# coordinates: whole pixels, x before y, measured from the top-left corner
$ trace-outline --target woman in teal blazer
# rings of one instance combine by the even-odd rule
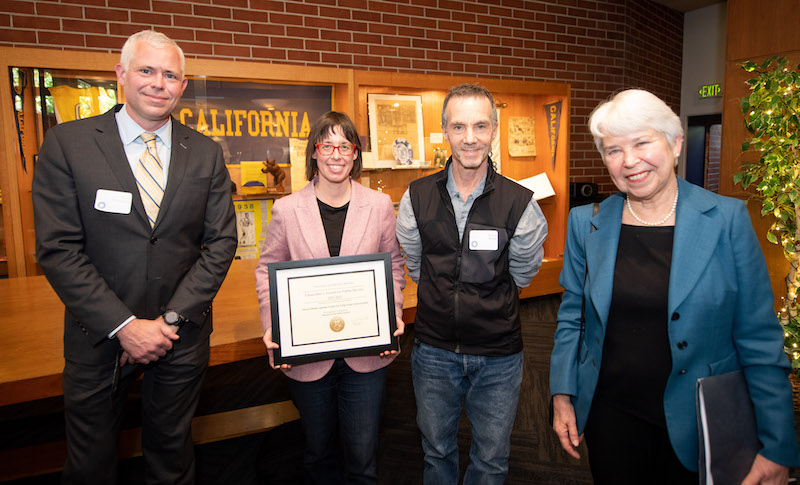
[[[773,297],[765,262],[743,201],[720,196],[677,178],[674,172],[683,139],[680,120],[665,103],[647,91],[627,90],[598,106],[590,119],[590,127],[609,174],[620,191],[600,203],[596,216],[591,205],[576,208],[570,212],[561,283],[565,290],[559,312],[550,372],[550,387],[554,409],[553,426],[565,450],[574,457],[585,430],[592,473],[597,483],[697,483],[698,445],[695,399],[696,379],[743,369],[755,410],[759,438],[763,446],[744,483],[787,483],[789,466],[800,466],[800,450],[794,430],[788,360],[782,350],[783,334],[773,309]]]

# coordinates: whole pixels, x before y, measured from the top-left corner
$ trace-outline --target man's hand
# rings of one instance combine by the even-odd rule
[[[120,365],[131,363],[147,364],[155,361],[164,356],[173,347],[173,341],[179,339],[177,332],[177,327],[166,324],[161,316],[154,320],[134,319],[118,331],[116,335],[124,351],[120,359]]]

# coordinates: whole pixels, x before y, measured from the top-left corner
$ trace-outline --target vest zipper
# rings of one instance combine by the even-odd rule
[[[458,276],[456,276],[454,284],[454,305],[453,309],[454,313],[454,323],[455,321],[454,329],[456,344],[455,353],[460,353],[460,313],[459,309],[460,303],[460,296]],[[460,274],[460,268],[462,255],[462,251],[460,249],[458,252],[456,268],[456,275]]]

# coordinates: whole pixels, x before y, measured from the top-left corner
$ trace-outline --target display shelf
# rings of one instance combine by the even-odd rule
[[[536,82],[369,71],[354,71],[354,88],[355,104],[354,121],[361,136],[369,138],[369,114],[367,108],[367,95],[371,93],[420,96],[422,103],[422,118],[425,146],[426,162],[433,163],[434,148],[443,148],[450,152],[447,142],[440,143],[442,104],[451,86],[466,82],[479,84],[489,89],[499,107],[500,161],[500,173],[516,181],[546,172],[556,194],[538,202],[548,222],[549,232],[545,245],[545,262],[540,276],[536,277],[532,287],[523,291],[522,296],[562,292],[557,283],[566,235],[566,223],[569,205],[569,134],[570,86],[564,83]],[[369,187],[388,193],[395,202],[399,201],[411,181],[441,169],[429,169],[385,171],[376,175],[369,171]],[[522,117],[534,119],[535,155],[512,157],[509,152],[509,119]],[[554,161],[550,154],[550,133],[547,125],[557,121],[558,133]],[[550,119],[544,106],[561,100],[561,116],[556,120]]]
[[[548,176],[557,195],[539,202],[549,225],[549,234],[544,247],[546,261],[532,288],[522,293],[559,292],[556,273],[550,269],[559,265],[564,246],[569,194],[568,190],[570,86],[562,83],[534,82],[386,72],[199,59],[186,59],[187,76],[209,80],[220,79],[254,82],[318,85],[332,85],[332,108],[351,115],[362,138],[370,139],[367,94],[372,93],[420,96],[421,101],[425,162],[433,164],[434,149],[449,150],[449,145],[442,140],[440,124],[442,103],[450,86],[463,82],[477,82],[491,90],[500,109],[500,170],[503,175],[518,180],[543,172]],[[0,80],[0,111],[7,114],[0,117],[3,140],[0,161],[0,187],[4,195],[3,214],[5,243],[8,254],[8,272],[12,277],[36,274],[30,196],[30,171],[25,175],[20,168],[13,124],[9,72],[10,67],[56,69],[70,75],[107,80],[119,57],[115,54],[1,47],[0,62],[4,68],[5,83]],[[413,166],[409,168],[384,168],[364,170],[361,180],[365,185],[389,194],[393,201],[398,202],[411,181],[442,169]],[[536,156],[510,157],[509,148],[508,120],[514,117],[534,118]],[[556,121],[559,129],[554,162],[550,157],[548,120],[543,106],[556,101],[562,102],[561,117]],[[236,200],[276,198],[282,194],[237,195]],[[35,136],[26,137],[26,143],[39,143],[42,135],[38,130]],[[26,157],[34,158],[39,145],[32,147],[26,146]],[[124,92],[119,92],[120,100],[124,100]]]

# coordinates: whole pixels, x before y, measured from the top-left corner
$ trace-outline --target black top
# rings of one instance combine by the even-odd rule
[[[602,361],[595,398],[648,421],[665,427],[663,400],[664,391],[672,366],[668,335],[668,291],[673,242],[674,227],[649,227],[622,225],[614,275],[613,293],[604,343]]]
[[[339,208],[330,206],[317,199],[318,204],[326,236],[330,256],[334,257],[339,256],[341,243],[346,216],[349,205],[349,202]]]

